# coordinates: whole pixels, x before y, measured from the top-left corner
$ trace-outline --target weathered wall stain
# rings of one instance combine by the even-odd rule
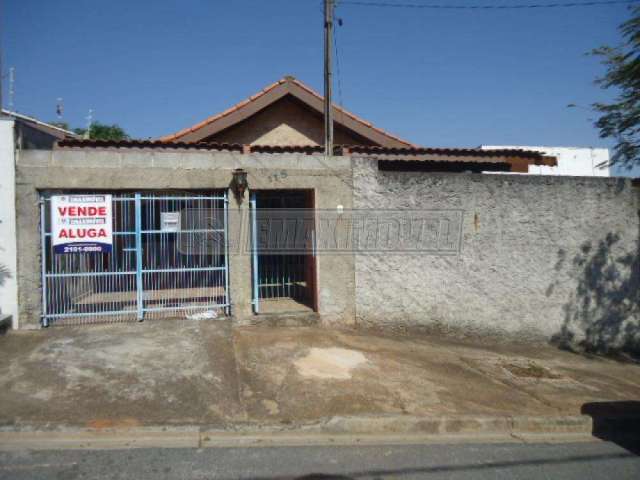
[[[545,338],[601,351],[610,348],[638,349],[639,316],[638,299],[640,270],[638,249],[639,227],[638,209],[639,189],[626,179],[425,173],[417,172],[380,172],[371,160],[354,160],[354,208],[463,209],[464,215],[461,250],[458,256],[429,256],[409,254],[356,256],[356,316],[361,325],[407,325],[462,332],[467,335],[487,333],[524,339]]]

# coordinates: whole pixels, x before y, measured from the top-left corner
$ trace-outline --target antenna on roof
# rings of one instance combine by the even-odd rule
[[[63,103],[63,98],[59,97],[57,99],[56,110],[56,114],[59,121],[61,121],[63,117],[64,108]]]
[[[8,77],[9,75],[9,94],[8,109],[11,111],[15,110],[14,109],[15,85],[15,67],[10,67]]]
[[[86,118],[87,122],[87,127],[85,132],[83,136],[85,140],[90,138],[90,132],[93,121],[93,109],[89,109],[89,110],[88,114]]]

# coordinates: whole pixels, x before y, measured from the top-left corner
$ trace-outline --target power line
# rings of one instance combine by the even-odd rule
[[[424,9],[459,10],[496,10],[529,9],[563,8],[586,7],[612,5],[627,5],[640,3],[640,0],[595,0],[583,2],[561,2],[542,4],[502,5],[459,5],[437,4],[409,3],[393,3],[381,1],[353,0],[341,0],[339,5],[347,5],[373,7],[405,8]]]

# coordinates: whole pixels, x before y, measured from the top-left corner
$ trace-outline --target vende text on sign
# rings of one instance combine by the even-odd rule
[[[52,245],[55,253],[86,253],[90,252],[101,253],[111,252],[113,243],[112,224],[112,195],[88,194],[86,195],[59,195],[51,197]]]

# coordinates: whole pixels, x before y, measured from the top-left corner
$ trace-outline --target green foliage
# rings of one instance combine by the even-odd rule
[[[595,82],[604,89],[614,88],[619,91],[612,104],[598,103],[593,104],[594,109],[602,114],[594,124],[600,131],[600,138],[613,138],[616,142],[611,160],[612,164],[619,164],[630,168],[640,164],[640,7],[633,7],[632,12],[632,18],[624,23],[619,28],[623,38],[623,43],[616,47],[604,46],[593,50],[592,54],[603,57],[602,63],[606,68],[606,74]]]
[[[95,140],[124,140],[129,139],[128,134],[121,127],[116,124],[109,125],[98,122],[93,122],[89,130],[89,138]],[[86,129],[76,128],[72,130],[79,135],[86,135]]]

